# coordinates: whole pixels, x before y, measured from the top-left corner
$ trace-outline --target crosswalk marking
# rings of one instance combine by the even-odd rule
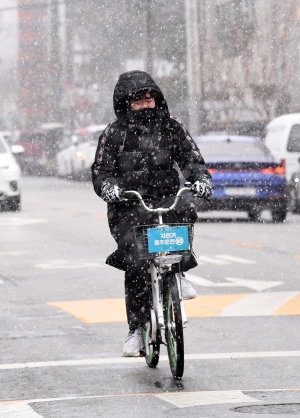
[[[300,294],[298,294],[293,297],[293,298],[289,300],[278,308],[274,313],[276,315],[297,315],[299,311],[300,301]]]
[[[21,401],[0,402],[0,417],[7,418],[37,418],[42,416],[33,410],[29,404],[50,403],[55,403],[65,401],[69,402],[72,401],[74,402],[82,400],[93,400],[109,398],[130,398],[134,399],[141,398],[153,398],[170,403],[178,408],[183,408],[197,406],[201,406],[225,404],[252,403],[259,404],[266,401],[259,399],[262,393],[266,395],[274,393],[279,393],[283,396],[279,399],[284,399],[292,393],[300,390],[299,388],[294,388],[290,389],[286,388],[275,388],[271,389],[258,389],[236,390],[211,391],[179,392],[167,392],[125,393],[121,393],[98,395],[76,396],[69,396],[53,398],[32,399]]]
[[[246,297],[236,301],[232,304],[223,309],[220,316],[260,316],[271,315],[278,310],[279,306],[280,307],[288,301],[290,301],[300,293],[298,292],[273,292],[271,293],[263,293],[251,294]],[[300,314],[300,305],[298,308],[298,314]]]
[[[213,317],[221,316],[222,311],[228,306],[243,298],[247,296],[247,294],[229,294],[225,295],[212,295],[200,296],[195,299],[184,302],[187,318]]]
[[[205,295],[185,302],[186,313],[188,318],[216,317],[249,316],[284,315],[300,315],[300,292],[294,292],[281,292],[245,294]],[[112,322],[126,322],[126,311],[124,298],[118,299],[88,300],[59,302],[49,302],[48,305],[62,310],[69,313],[82,322],[90,324]]]
[[[0,418],[44,418],[39,414],[33,410],[31,406],[25,403],[19,403],[17,404],[13,404],[1,405],[0,403]]]
[[[234,256],[228,255],[219,255],[215,256],[226,261],[242,264],[257,264],[255,263],[257,262],[246,259]]]
[[[188,407],[209,405],[234,403],[251,402],[259,403],[263,401],[261,401],[249,396],[238,390],[231,390],[227,391],[212,391],[190,392],[186,393],[182,392],[157,394],[154,396],[174,405],[179,408],[184,408]]]

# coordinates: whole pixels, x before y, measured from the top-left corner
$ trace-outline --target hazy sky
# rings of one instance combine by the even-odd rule
[[[11,62],[16,59],[17,55],[17,0],[0,0],[0,60],[0,64],[5,66],[10,65]],[[4,10],[11,7],[15,9],[12,10]]]

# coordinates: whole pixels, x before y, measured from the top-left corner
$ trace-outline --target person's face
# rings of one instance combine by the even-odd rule
[[[144,98],[137,100],[131,100],[130,103],[132,110],[139,110],[145,108],[154,108],[155,106],[155,101],[153,97],[152,98],[149,92],[147,92]]]

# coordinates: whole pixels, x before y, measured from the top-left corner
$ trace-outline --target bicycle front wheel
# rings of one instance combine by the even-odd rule
[[[177,283],[174,273],[169,273],[165,279],[164,294],[164,309],[165,331],[165,336],[170,367],[172,374],[175,379],[181,379],[184,371],[184,345],[183,328],[179,296],[178,292]]]

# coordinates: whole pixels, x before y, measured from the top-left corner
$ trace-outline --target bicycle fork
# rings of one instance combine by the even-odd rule
[[[184,304],[182,296],[181,285],[181,273],[175,273],[175,277],[176,277],[178,291],[180,299],[180,306],[181,310],[182,322],[184,329],[187,325],[187,319],[185,311]]]
[[[151,263],[150,266],[151,281],[152,287],[153,306],[158,326],[160,329],[164,329],[164,323],[163,306],[162,293],[161,288],[162,284],[161,280],[162,280],[160,273],[158,273],[154,264],[155,263]],[[155,327],[156,329],[156,325],[155,323]],[[152,329],[153,331],[153,327],[152,325]]]

